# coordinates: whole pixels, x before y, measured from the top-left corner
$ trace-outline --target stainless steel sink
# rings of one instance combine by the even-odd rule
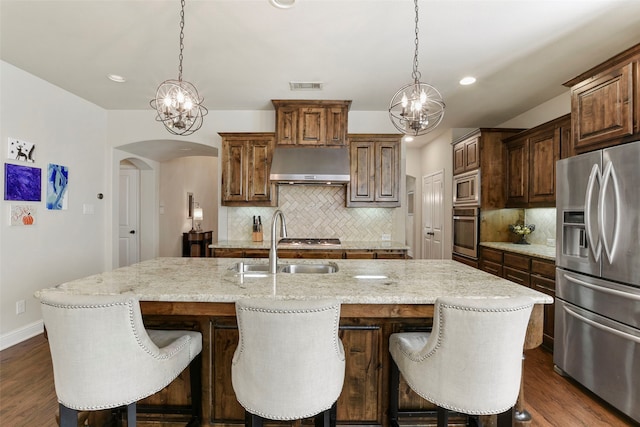
[[[306,264],[283,264],[278,266],[277,273],[296,274],[325,274],[336,273],[338,270],[338,266],[334,263],[325,263],[319,264],[310,263]],[[269,273],[269,268],[268,264],[257,264],[238,262],[229,269],[239,274],[252,273]]]
[[[336,273],[338,270],[338,266],[332,262],[327,264],[289,264],[283,265],[279,267],[279,272],[285,273],[296,274],[325,274]]]

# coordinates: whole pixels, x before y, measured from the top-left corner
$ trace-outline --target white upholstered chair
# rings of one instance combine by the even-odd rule
[[[77,411],[91,411],[127,407],[128,427],[136,426],[136,402],[159,391],[168,385],[196,358],[190,370],[193,415],[189,425],[199,425],[201,401],[200,373],[202,338],[200,332],[179,330],[146,330],[143,324],[138,299],[131,295],[114,295],[100,296],[74,295],[52,290],[44,290],[40,297],[42,312],[52,357],[55,388],[59,403],[61,427],[77,427]]]
[[[343,346],[338,334],[340,314],[340,302],[332,300],[307,300],[303,301],[287,300],[248,299],[236,302],[236,310],[239,333],[239,342],[232,361],[232,383],[237,399],[247,412],[247,423],[256,427],[262,425],[263,419],[276,420],[294,420],[315,417],[316,426],[335,425],[335,404],[343,387],[345,368],[345,358]]]
[[[438,426],[447,425],[448,410],[469,415],[498,415],[498,425],[512,425],[512,408],[515,404],[520,390],[523,347],[528,323],[534,302],[528,297],[509,298],[441,298],[436,301],[432,333],[416,332],[391,334],[389,345],[392,361],[390,400],[390,421],[392,425],[398,426],[398,369],[412,390],[438,407]]]

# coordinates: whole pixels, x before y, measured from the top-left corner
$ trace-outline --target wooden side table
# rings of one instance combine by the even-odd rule
[[[187,232],[183,233],[182,257],[211,257],[212,255],[209,245],[212,244],[212,231],[197,231],[193,232]]]

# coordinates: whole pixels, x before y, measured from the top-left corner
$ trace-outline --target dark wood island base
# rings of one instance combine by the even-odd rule
[[[388,426],[389,380],[389,362],[388,341],[391,334],[399,331],[424,330],[431,327],[435,306],[426,304],[343,304],[341,312],[340,335],[344,345],[347,363],[343,391],[337,403],[337,424]],[[201,331],[203,335],[202,399],[203,405],[202,426],[243,425],[245,418],[244,410],[236,400],[231,381],[231,362],[238,338],[234,304],[211,302],[170,302],[140,301],[146,325],[152,327],[188,328]],[[179,380],[157,394],[139,403],[157,406],[186,405],[189,392],[188,373],[183,373]],[[401,378],[399,394],[399,409],[404,410],[428,411],[436,408],[412,392]],[[524,349],[536,348],[542,343],[543,306],[537,303],[532,313]],[[525,410],[524,394],[522,390],[516,406],[516,412]],[[484,426],[495,426],[495,417],[483,417]],[[527,426],[530,421],[515,419],[514,426]]]

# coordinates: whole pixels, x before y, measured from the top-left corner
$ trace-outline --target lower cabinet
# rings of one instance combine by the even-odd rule
[[[487,272],[527,287],[531,288],[555,298],[555,263],[549,260],[492,248],[480,247],[480,269]],[[544,304],[543,346],[552,350],[554,338],[554,304]]]
[[[475,268],[477,269],[481,268],[479,266],[479,261],[477,260],[454,254],[452,254],[452,260],[457,261]]]
[[[407,249],[326,249],[278,249],[278,257],[284,259],[408,259]],[[212,257],[229,258],[268,258],[269,254],[269,249],[229,248],[214,248],[212,251]]]

